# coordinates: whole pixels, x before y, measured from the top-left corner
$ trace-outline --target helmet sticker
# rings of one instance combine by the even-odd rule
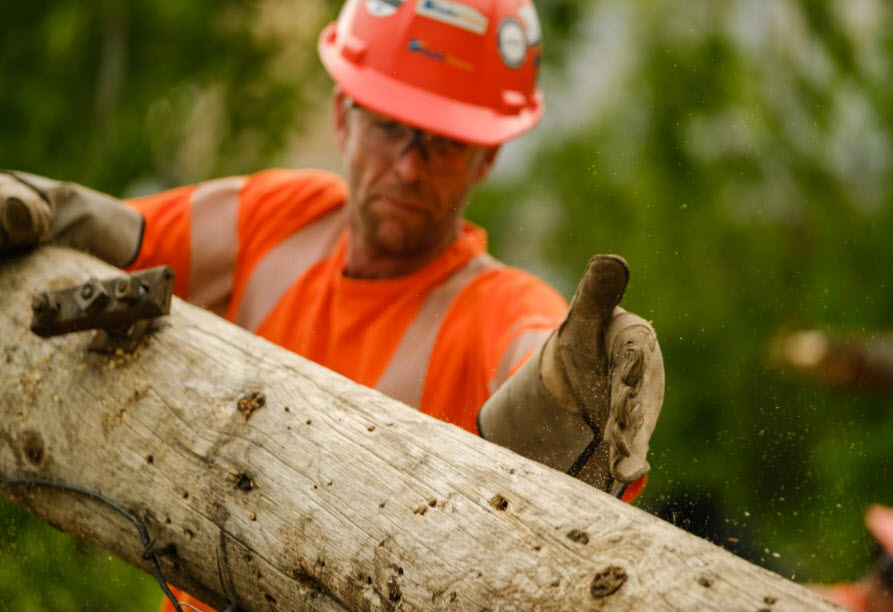
[[[366,8],[371,15],[379,17],[385,17],[393,15],[399,8],[402,4],[404,0],[366,0]]]
[[[541,42],[542,34],[541,26],[534,6],[531,4],[521,7],[518,11],[519,16],[526,26],[527,41],[530,46],[535,46]]]
[[[413,52],[419,53],[427,57],[467,71],[473,71],[476,66],[466,61],[451,55],[443,53],[429,47],[425,41],[417,39],[411,39],[408,44],[408,49]]]
[[[497,35],[497,43],[500,56],[506,65],[512,68],[516,68],[520,67],[526,57],[527,47],[527,42],[523,27],[516,19],[509,17],[505,17],[500,24]]]
[[[416,6],[417,14],[483,35],[486,31],[489,19],[480,12],[472,7],[462,3],[451,0],[420,0]]]

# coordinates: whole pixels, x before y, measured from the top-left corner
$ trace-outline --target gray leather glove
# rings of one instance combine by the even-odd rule
[[[653,328],[647,321],[618,307],[629,278],[627,263],[617,255],[600,255],[591,259],[571,304],[566,319],[539,350],[483,406],[478,417],[478,428],[482,437],[542,463],[569,473],[603,490],[619,494],[625,485],[645,475],[650,468],[645,456],[663,402],[664,374],[662,358]]]
[[[118,267],[125,267],[134,261],[139,251],[143,229],[143,218],[137,211],[124,205],[120,200],[73,183],[65,183],[22,172],[0,172],[0,254],[11,249],[33,246],[46,241],[88,252]]]

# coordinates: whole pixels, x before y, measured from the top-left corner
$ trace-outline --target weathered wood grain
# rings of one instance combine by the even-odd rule
[[[786,611],[835,609],[810,592],[565,475],[532,462],[360,386],[181,301],[134,356],[88,354],[89,333],[44,340],[29,333],[30,296],[37,291],[118,273],[88,256],[59,248],[44,248],[33,254],[0,264],[0,477],[37,477],[83,487],[113,499],[147,524],[167,578],[221,609],[234,601],[247,610],[694,610]],[[144,569],[143,548],[132,524],[100,503],[74,494],[38,487],[3,486],[0,494],[65,530],[90,540]]]

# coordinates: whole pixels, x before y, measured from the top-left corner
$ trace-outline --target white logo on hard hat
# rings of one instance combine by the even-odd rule
[[[530,46],[539,44],[542,36],[542,32],[537,13],[533,5],[522,6],[517,12],[526,26],[527,41]]]
[[[523,26],[514,18],[506,17],[500,24],[497,36],[497,43],[500,56],[505,63],[512,68],[518,68],[523,62],[526,56],[527,50],[527,39],[526,39]]]
[[[489,20],[485,15],[468,5],[450,0],[420,0],[416,6],[416,13],[481,35],[486,32]]]
[[[393,15],[399,8],[402,4],[404,0],[366,0],[366,6],[367,10],[371,15],[379,17],[387,17]]]

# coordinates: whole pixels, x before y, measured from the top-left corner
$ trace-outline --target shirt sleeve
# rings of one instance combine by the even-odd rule
[[[130,202],[144,217],[146,223],[141,248],[132,268],[142,268],[165,264],[175,269],[175,295],[199,306],[219,312],[225,308],[231,291],[234,265],[238,252],[238,236],[237,223],[241,191],[246,181],[245,176],[218,179],[134,200]]]
[[[473,433],[477,433],[476,420],[479,409],[493,392],[531,355],[536,351],[563,319],[567,310],[566,302],[557,292],[542,281],[519,269],[502,267],[482,275],[467,287],[456,298],[445,319],[432,355],[420,409],[427,414],[457,425]]]
[[[252,175],[221,178],[132,200],[128,203],[142,214],[146,223],[139,254],[131,268],[139,269],[160,265],[171,265],[175,271],[175,294],[182,299],[221,314],[225,313],[232,295],[238,268],[244,268],[245,260],[257,257],[324,210],[337,204],[344,191],[337,176],[322,172],[273,169]]]
[[[486,292],[490,306],[484,318],[485,360],[487,375],[487,396],[492,395],[528,359],[539,350],[551,333],[560,325],[567,313],[567,304],[563,297],[545,283],[525,272],[509,269],[505,273],[491,280]]]

